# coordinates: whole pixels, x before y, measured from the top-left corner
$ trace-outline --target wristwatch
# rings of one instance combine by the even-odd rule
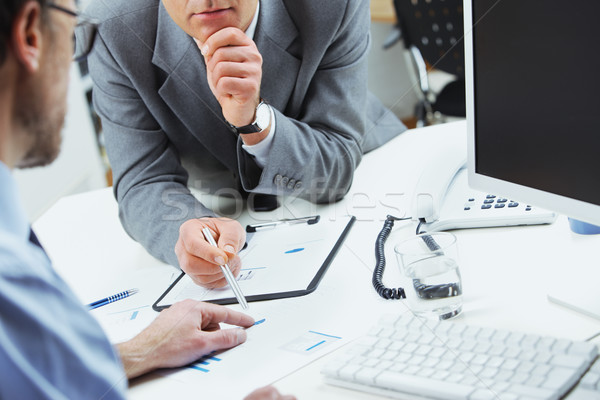
[[[263,131],[270,125],[271,119],[271,113],[270,106],[262,99],[255,111],[255,120],[251,124],[239,127],[229,124],[232,129],[238,134],[249,134]]]

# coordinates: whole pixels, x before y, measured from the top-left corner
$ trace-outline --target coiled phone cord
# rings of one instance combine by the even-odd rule
[[[404,289],[400,287],[396,288],[388,288],[382,283],[382,279],[386,264],[384,249],[385,243],[393,227],[395,221],[407,220],[412,218],[399,218],[388,215],[382,229],[378,235],[375,246],[376,265],[373,274],[372,283],[377,293],[384,299],[400,299],[407,298]],[[445,298],[462,294],[462,289],[460,283],[455,283],[436,285],[427,285],[413,279],[413,283],[415,291],[419,297],[426,299]],[[422,239],[430,250],[440,255],[444,254],[437,242],[429,235],[421,235]],[[420,229],[424,221],[420,220],[416,231],[417,235],[426,233]]]
[[[382,229],[378,235],[375,245],[375,249],[376,265],[373,274],[372,283],[377,293],[384,299],[397,299],[406,298],[406,296],[403,288],[388,288],[382,283],[382,279],[385,268],[386,262],[384,248],[385,243],[393,227],[395,221],[407,220],[411,218],[399,218],[389,215],[388,215],[385,221]]]

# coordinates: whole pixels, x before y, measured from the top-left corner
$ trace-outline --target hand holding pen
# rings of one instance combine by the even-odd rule
[[[179,239],[175,247],[175,253],[180,267],[197,285],[207,288],[216,288],[223,287],[228,284],[221,270],[220,265],[227,263],[234,277],[239,273],[242,263],[238,253],[243,248],[246,237],[244,229],[237,221],[226,218],[206,218],[188,220],[182,224],[179,231]],[[215,236],[219,246],[218,248],[211,246],[201,232],[204,227],[208,227]]]
[[[233,274],[232,274],[228,265],[224,263],[220,266],[224,275],[234,294],[239,303],[243,309],[247,309],[248,305],[244,296]],[[202,231],[206,239],[212,246],[217,247],[217,244],[212,235],[209,228],[205,227]]]

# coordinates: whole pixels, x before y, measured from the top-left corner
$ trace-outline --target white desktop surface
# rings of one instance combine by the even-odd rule
[[[584,236],[571,233],[565,217],[561,216],[554,224],[542,226],[478,229],[454,231],[457,236],[464,294],[463,312],[449,323],[466,323],[581,340],[600,334],[600,321],[547,301],[548,288],[556,288],[565,278],[581,271],[581,280],[600,282],[600,267],[596,249],[600,248],[600,235]],[[357,170],[352,188],[343,200],[333,205],[318,206],[299,200],[285,201],[279,210],[254,216],[243,214],[238,219],[244,224],[260,220],[320,214],[323,219],[351,213],[357,217],[357,221],[318,289],[337,284],[342,289],[336,295],[348,296],[349,309],[339,310],[356,323],[357,330],[364,333],[383,313],[399,313],[407,311],[402,301],[381,300],[372,288],[371,276],[374,265],[374,241],[387,214],[409,216],[411,192],[422,168],[421,162],[432,148],[441,147],[450,140],[466,140],[466,126],[464,121],[408,131],[381,148],[366,155]],[[142,284],[144,292],[131,297],[130,305],[151,305],[179,271],[154,259],[142,247],[127,236],[119,222],[117,207],[110,188],[64,198],[34,223],[34,228],[57,269],[84,303]],[[370,399],[378,396],[351,391],[325,384],[319,371],[326,362],[336,355],[336,351],[273,383],[283,393],[291,393],[302,399]],[[134,381],[128,394],[131,399],[163,399],[167,396],[182,398],[202,398],[201,394],[164,378],[149,376]],[[393,249],[395,242],[414,234],[415,224],[408,222],[397,222],[386,246],[388,266],[383,280],[387,287],[398,281],[398,271]],[[352,279],[331,281],[334,271],[347,270]],[[320,310],[303,310],[302,317],[307,318]]]

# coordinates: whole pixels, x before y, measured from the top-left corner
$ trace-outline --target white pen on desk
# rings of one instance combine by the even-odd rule
[[[242,307],[244,309],[248,309],[248,304],[236,280],[227,264],[220,265],[220,267],[238,302]],[[213,237],[211,231],[206,227],[201,230],[207,240],[213,247],[218,247],[216,242]]]
[[[266,229],[270,229],[274,228],[279,225],[286,224],[291,225],[303,223],[310,225],[318,223],[320,219],[320,215],[311,216],[289,219],[284,219],[272,222],[265,223],[261,224],[251,225],[247,225],[246,232],[250,233],[255,232]]]

